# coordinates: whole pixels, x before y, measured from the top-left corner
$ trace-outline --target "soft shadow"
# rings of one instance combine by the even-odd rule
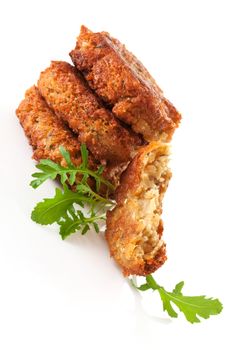
[[[124,283],[124,278],[120,270],[114,260],[110,256],[104,234],[104,232],[97,233],[93,231],[89,231],[87,235],[76,234],[69,236],[64,242],[64,243],[78,246],[88,250],[90,249],[90,247],[96,251],[98,256],[99,252],[97,251],[101,251],[101,257],[109,258],[108,263],[113,266],[114,272],[110,267],[109,273],[113,274],[117,278],[116,282],[117,286],[122,278],[122,283]],[[135,328],[139,331],[148,330],[148,323],[153,323],[167,324],[167,325],[172,323],[171,319],[167,317],[160,317],[153,315],[149,314],[143,305],[143,295],[132,286],[128,279],[128,285],[134,298],[134,310]],[[152,300],[153,303],[153,297]]]
[[[129,286],[134,297],[135,307],[135,314],[137,322],[136,327],[142,327],[142,324],[146,325],[145,324],[145,320],[146,322],[150,321],[154,322],[158,322],[162,324],[171,324],[172,322],[172,320],[170,318],[166,317],[159,317],[154,315],[150,315],[145,309],[142,302],[143,300],[143,295],[138,291],[131,285],[130,281],[128,281]]]

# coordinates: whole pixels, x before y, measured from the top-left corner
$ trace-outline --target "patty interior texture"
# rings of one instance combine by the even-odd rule
[[[106,236],[110,249],[112,255],[121,267],[125,275],[134,274],[145,275],[154,271],[166,260],[165,245],[162,239],[163,226],[161,218],[162,208],[162,200],[170,179],[171,173],[168,167],[169,151],[168,146],[159,144],[154,149],[144,153],[141,150],[141,155],[135,157],[123,176],[121,184],[119,187],[117,197],[117,204],[114,210],[107,215],[107,227]],[[151,149],[151,144],[144,149]],[[134,169],[140,169],[138,173]]]

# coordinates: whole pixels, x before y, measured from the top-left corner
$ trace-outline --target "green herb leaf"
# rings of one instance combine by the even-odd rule
[[[51,224],[58,221],[62,217],[66,214],[67,210],[71,208],[75,202],[76,203],[83,207],[83,202],[86,198],[68,189],[68,188],[64,183],[64,190],[56,188],[54,197],[45,199],[41,202],[36,205],[32,212],[31,217],[32,220],[42,225],[46,225]]]
[[[139,289],[141,291],[145,291],[151,288],[149,286],[146,282],[146,284],[142,284],[141,286],[136,289]]]
[[[60,152],[65,160],[66,160],[67,166],[70,168],[74,168],[74,166],[72,162],[71,161],[70,155],[68,151],[62,146],[59,147]]]
[[[85,184],[87,181],[88,177],[92,177],[96,182],[97,193],[99,191],[101,184],[105,185],[109,191],[114,191],[115,187],[108,181],[102,176],[103,168],[101,165],[96,172],[88,168],[88,151],[85,145],[81,145],[81,151],[82,161],[81,166],[75,167],[71,160],[69,152],[62,146],[58,147],[67,164],[67,167],[64,167],[56,163],[51,160],[47,159],[40,160],[39,164],[35,167],[42,172],[37,172],[31,175],[36,179],[31,181],[30,185],[34,188],[38,187],[44,182],[49,179],[53,180],[58,177],[60,178],[62,184],[67,183],[72,186],[75,182],[78,174],[81,175],[81,182]]]
[[[85,145],[81,145],[82,164],[78,167],[75,167],[71,160],[69,152],[61,145],[59,149],[67,164],[66,168],[59,165],[50,160],[41,160],[37,167],[42,172],[31,175],[36,178],[30,183],[35,189],[41,184],[48,179],[54,179],[59,175],[64,189],[57,188],[54,197],[45,199],[36,205],[31,215],[32,220],[43,225],[48,225],[56,222],[60,227],[60,234],[62,239],[79,230],[83,234],[90,230],[91,225],[98,234],[99,230],[98,221],[105,219],[105,215],[101,213],[104,207],[112,206],[114,203],[108,199],[103,197],[98,193],[92,190],[87,181],[90,176],[96,180],[96,186],[98,190],[103,182],[110,189],[114,188],[111,184],[102,177],[103,168],[101,165],[96,172],[93,171],[88,168],[88,151]],[[77,184],[75,193],[69,189],[67,184],[72,185],[75,183],[77,173],[82,175],[81,182]],[[89,215],[85,216],[76,206],[83,208],[86,204],[90,205]]]
[[[95,230],[98,226],[97,222],[104,219],[106,217],[103,215],[97,215],[93,214],[90,216],[85,217],[83,213],[81,211],[77,210],[77,212],[70,217],[68,215],[63,218],[58,222],[60,226],[60,232],[59,232],[62,238],[63,239],[67,238],[70,235],[76,232],[77,231],[81,231],[82,236],[83,235],[89,230],[90,230],[90,225],[94,225]]]
[[[148,285],[151,289],[156,290],[160,288],[160,287],[156,282],[152,276],[153,275],[147,275],[146,277],[146,281]]]
[[[87,168],[88,162],[88,152],[87,148],[85,144],[82,144],[81,147],[82,165],[81,163],[82,168]]]
[[[177,284],[176,285],[174,289],[173,288],[173,293],[176,294],[181,294],[182,289],[184,285],[184,281],[182,281]]]
[[[158,290],[161,299],[163,304],[163,310],[167,312],[170,316],[175,318],[179,316],[172,306],[174,305],[183,313],[187,321],[191,323],[196,323],[200,322],[200,318],[197,316],[207,319],[212,315],[216,315],[221,312],[223,307],[221,303],[218,299],[208,298],[205,296],[184,296],[181,291],[184,285],[183,281],[176,285],[172,292],[167,292],[164,287],[158,285],[151,274],[146,277],[146,283],[138,287],[135,282],[131,281],[134,287],[141,291],[145,291],[150,289],[154,290]]]

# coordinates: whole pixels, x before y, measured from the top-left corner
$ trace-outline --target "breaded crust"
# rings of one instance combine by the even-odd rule
[[[59,148],[62,144],[70,153],[72,162],[77,166],[81,163],[82,159],[81,160],[80,144],[76,136],[66,125],[63,120],[56,116],[54,112],[49,108],[44,99],[40,94],[37,87],[34,86],[26,91],[25,98],[20,104],[16,112],[17,115],[27,137],[34,150],[33,158],[38,161],[41,159],[50,159],[57,163],[61,164],[62,166],[66,166],[66,163],[59,150]],[[103,176],[110,181],[116,186],[118,185],[120,175],[124,169],[122,165],[117,166],[112,166],[106,167]],[[92,154],[89,154],[88,161],[90,168],[97,169],[100,164],[93,158]],[[103,195],[104,193],[104,187],[103,189]]]
[[[59,148],[62,144],[70,153],[72,161],[75,165],[79,165],[81,161],[80,144],[77,138],[61,119],[56,116],[53,111],[49,108],[41,95],[40,95],[37,87],[34,86],[26,91],[24,100],[20,104],[16,112],[21,124],[28,139],[34,150],[33,157],[37,161],[41,159],[50,159],[62,165],[66,165],[65,161],[60,152]],[[95,161],[91,160],[92,164]]]
[[[112,108],[112,112],[120,119],[131,126],[134,131],[143,135],[144,139],[148,141],[156,140],[169,141],[175,129],[178,125],[181,117],[173,105],[163,96],[163,92],[158,86],[153,78],[142,64],[133,54],[126,50],[125,46],[105,32],[93,33],[82,25],[75,49],[70,54],[73,62],[78,69],[82,72],[92,89]]]
[[[129,161],[132,157],[136,149],[141,143],[139,136],[122,126],[114,117],[112,113],[103,107],[96,96],[90,91],[83,78],[76,70],[73,66],[65,62],[52,62],[50,67],[41,73],[38,83],[38,87],[40,92],[48,104],[58,116],[68,123],[69,127],[76,133],[80,143],[85,143],[96,159],[103,163],[117,164]]]
[[[166,144],[154,142],[142,148],[141,148],[122,176],[120,185],[117,190],[115,197],[117,204],[115,208],[107,213],[106,232],[106,237],[110,250],[111,254],[122,270],[125,275],[146,275],[153,272],[161,266],[166,260],[166,254],[165,245],[162,240],[163,224],[161,219],[162,207],[162,199],[167,188],[171,173],[168,167],[169,146]]]

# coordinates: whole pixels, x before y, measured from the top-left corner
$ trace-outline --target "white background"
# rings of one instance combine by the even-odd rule
[[[1,178],[0,227],[0,348],[4,350],[103,349],[232,349],[232,237],[233,233],[232,220],[233,215],[232,127],[233,63],[232,46],[233,20],[232,1],[135,1],[20,1],[1,1],[0,18],[0,97],[0,174]],[[73,48],[81,24],[85,24],[95,31],[106,30],[126,44],[142,61],[155,78],[167,96],[183,114],[183,121],[173,140],[173,151],[171,163],[174,174],[164,201],[165,239],[167,243],[168,261],[155,275],[157,281],[170,289],[182,279],[186,282],[184,291],[188,294],[203,294],[220,298],[224,306],[223,313],[195,325],[188,324],[181,314],[178,319],[170,320],[161,310],[161,304],[156,294],[145,293],[140,296],[132,290],[110,257],[103,236],[90,233],[84,237],[73,236],[63,242],[54,228],[36,225],[30,219],[30,212],[37,201],[53,193],[53,183],[48,183],[36,191],[29,187],[30,175],[34,170],[34,163],[31,159],[32,152],[15,116],[14,112],[26,89],[36,82],[40,71],[49,65],[50,60],[69,60],[68,52]]]

